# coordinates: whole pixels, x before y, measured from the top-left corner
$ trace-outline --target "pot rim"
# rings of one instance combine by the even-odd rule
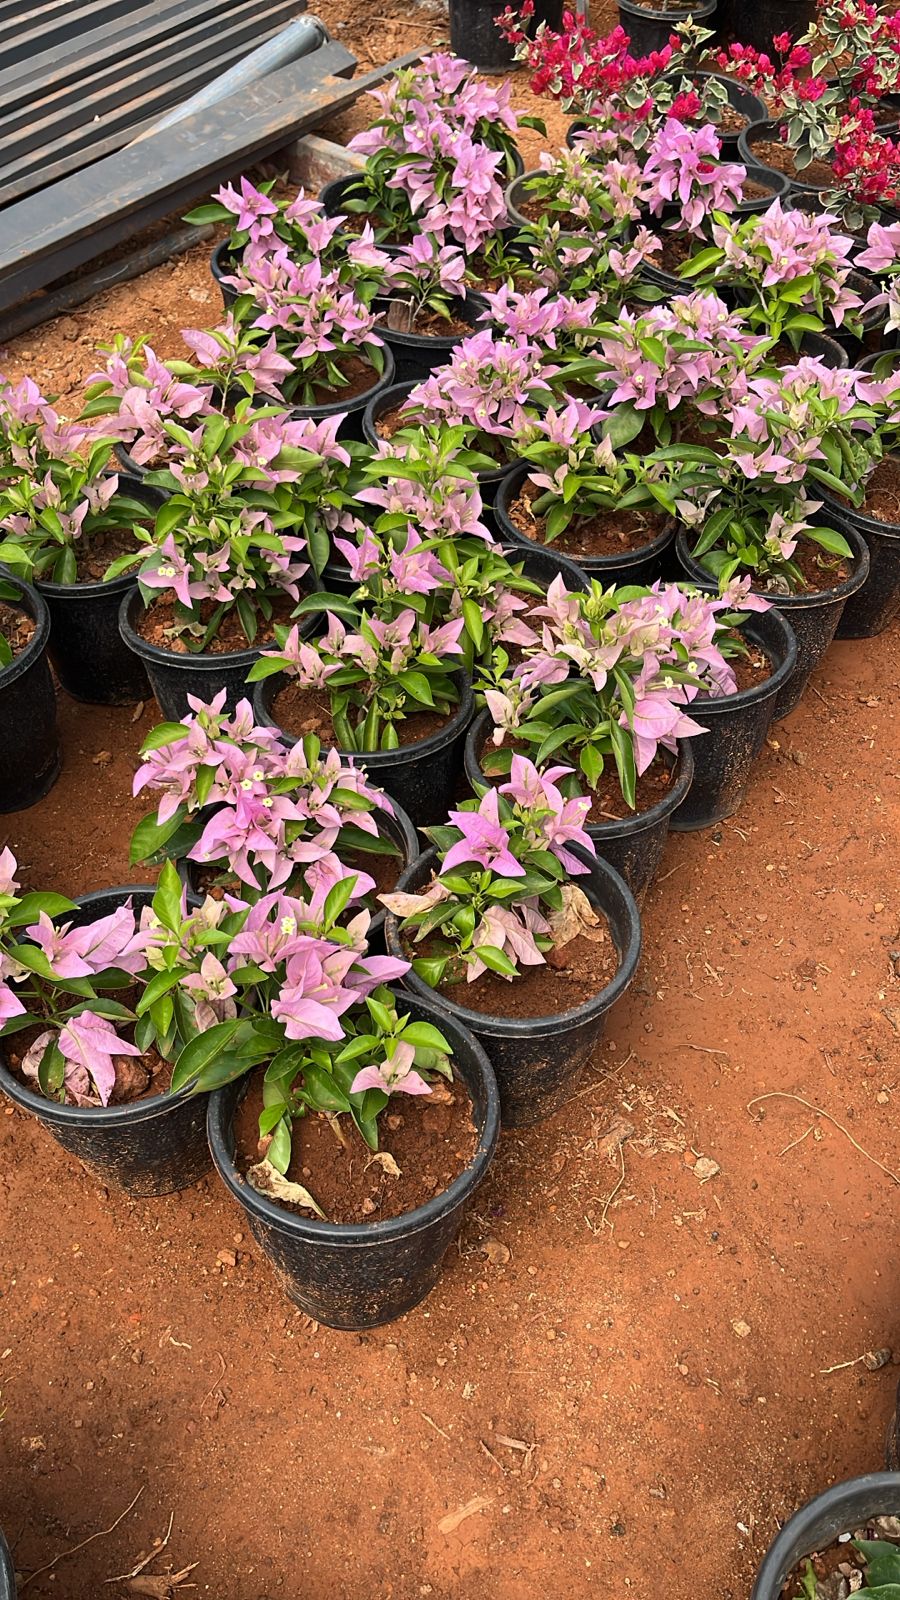
[[[870,562],[868,548],[860,532],[847,523],[842,529],[855,551],[854,567],[848,577],[836,587],[807,594],[777,595],[751,588],[751,592],[767,600],[780,610],[806,610],[815,609],[838,600],[848,599],[862,587],[868,577]],[[687,548],[687,531],[680,527],[676,537],[676,548],[679,558],[690,580],[703,590],[717,591],[716,581],[693,557]]]
[[[366,765],[374,776],[384,767],[400,765],[409,766],[441,749],[459,735],[462,726],[468,726],[474,706],[474,694],[471,677],[460,669],[451,674],[460,687],[460,697],[457,709],[444,726],[420,740],[394,750],[360,751],[344,751],[338,747],[338,754],[345,760],[355,760]],[[272,719],[270,706],[277,690],[283,686],[286,676],[283,672],[258,681],[251,685],[254,714],[262,726],[276,727],[286,741],[293,736]]]
[[[677,777],[667,794],[651,807],[608,822],[586,824],[586,830],[591,838],[599,842],[618,837],[623,833],[630,835],[641,833],[674,812],[689,792],[694,772],[694,759],[690,739],[678,739],[678,755],[672,758],[673,770],[677,770]],[[476,745],[480,723],[486,728],[489,715],[487,708],[483,708],[470,726],[466,744],[466,764],[471,772],[477,771],[483,783],[489,782],[482,771]]]
[[[900,1510],[900,1473],[883,1471],[868,1474],[833,1485],[815,1496],[793,1514],[771,1542],[758,1569],[750,1600],[774,1600],[792,1565],[804,1557],[794,1555],[798,1542],[803,1542],[819,1517],[828,1514],[832,1507],[835,1515],[840,1516],[841,1506],[852,1496],[863,1499],[871,1496],[873,1504],[879,1505],[882,1495],[894,1503],[894,1511],[873,1512],[868,1515],[893,1514]],[[860,1513],[847,1511],[850,1521],[858,1520]],[[817,1539],[806,1553],[810,1555],[817,1545]],[[835,1535],[846,1528],[838,1528]]]
[[[767,165],[753,154],[752,141],[754,137],[767,137],[777,135],[784,122],[783,118],[764,117],[749,123],[738,135],[738,152],[743,163],[761,166]],[[814,184],[805,182],[801,176],[787,175],[789,188],[800,191],[818,194],[828,187],[826,183]],[[770,169],[777,171],[781,169]]]
[[[133,653],[146,662],[169,668],[184,666],[186,670],[214,673],[245,666],[249,668],[261,654],[261,646],[250,646],[238,651],[223,652],[181,653],[158,646],[143,638],[132,623],[130,613],[133,605],[142,598],[134,578],[134,587],[124,594],[119,609],[119,632],[124,642]],[[311,567],[303,579],[307,595],[321,591],[321,584]],[[316,613],[310,613],[297,620],[302,625],[304,621],[315,623]]]
[[[494,504],[494,510],[502,529],[502,537],[522,547],[551,555],[558,554],[590,575],[600,576],[613,569],[640,565],[649,557],[662,554],[674,541],[677,524],[673,518],[666,518],[663,529],[651,541],[635,550],[630,550],[619,555],[597,556],[574,556],[563,550],[555,552],[553,543],[539,543],[516,528],[507,512],[508,503],[528,475],[531,464],[526,461],[516,461],[499,484]]]
[[[823,504],[835,513],[851,522],[853,526],[865,535],[893,540],[900,539],[900,521],[893,523],[884,522],[867,514],[864,510],[843,503],[823,487],[822,492]],[[884,458],[895,460],[900,467],[900,456]]]
[[[355,396],[312,406],[289,406],[288,415],[295,420],[324,420],[337,415],[345,415],[363,410],[385,389],[393,385],[395,374],[395,362],[390,346],[385,344],[381,347],[384,358],[384,369],[380,376],[376,372],[376,381],[368,388]]]
[[[51,632],[51,621],[50,612],[45,599],[35,586],[20,578],[7,567],[0,563],[0,580],[12,583],[19,592],[19,600],[4,602],[25,611],[35,624],[35,631],[25,647],[10,663],[0,669],[0,694],[28,672],[46,650]]]
[[[124,573],[113,579],[86,580],[68,584],[59,583],[52,580],[35,580],[34,586],[42,594],[56,601],[69,599],[78,600],[90,600],[110,595],[121,594],[137,583],[136,573]],[[148,509],[158,510],[167,497],[164,492],[151,485],[146,485],[142,479],[127,473],[118,473],[119,484],[125,486],[128,493],[136,498],[143,496],[148,500]]]
[[[464,1027],[481,1035],[500,1035],[511,1038],[532,1038],[586,1021],[595,1014],[607,1012],[629,985],[637,969],[642,943],[640,915],[634,896],[617,871],[601,858],[590,856],[576,845],[568,845],[571,852],[586,863],[590,862],[591,874],[599,874],[603,888],[612,890],[628,923],[628,934],[613,978],[591,999],[565,1011],[525,1018],[501,1016],[468,1008],[443,995],[434,1002],[458,1019]],[[434,997],[437,993],[410,969],[402,981],[417,997]],[[390,953],[401,951],[396,914],[389,912],[385,923],[386,941]],[[408,872],[424,863],[429,869],[437,858],[436,846],[421,853]],[[577,883],[587,894],[591,886],[591,876],[584,874],[577,877]],[[593,887],[601,910],[600,886],[595,883]]]
[[[706,697],[691,702],[697,717],[725,714],[766,699],[777,693],[789,680],[796,668],[798,649],[796,636],[787,617],[781,614],[779,607],[773,603],[767,613],[750,612],[738,631],[748,633],[768,618],[780,636],[785,651],[782,661],[768,677],[760,683],[724,696]],[[760,640],[760,648],[767,650],[767,642]]]
[[[365,409],[362,419],[363,432],[367,443],[375,449],[384,442],[376,431],[375,423],[385,411],[402,405],[413,389],[419,386],[423,379],[392,384],[371,399]],[[513,461],[503,465],[477,472],[476,480],[479,485],[499,483],[511,472],[517,463]]]
[[[387,341],[393,340],[399,347],[408,347],[425,352],[438,350],[451,352],[468,334],[440,334],[422,335],[413,330],[407,331],[392,328],[380,319],[376,326],[380,334]],[[480,317],[488,310],[487,303],[478,291],[467,291],[466,296],[452,296],[450,302],[452,313],[464,321],[472,332],[476,331]],[[374,304],[387,306],[399,296],[387,295],[378,298]],[[467,316],[471,310],[471,321]]]
[[[618,0],[619,10],[630,16],[645,16],[652,20],[663,19],[668,20],[674,16],[681,17],[688,15],[703,17],[709,15],[715,10],[718,0],[697,0],[697,3],[689,6],[680,6],[670,9],[654,9],[638,4],[636,0]]]
[[[143,1100],[135,1100],[118,1106],[80,1107],[53,1101],[27,1088],[9,1070],[4,1061],[6,1040],[0,1039],[0,1090],[22,1109],[35,1113],[42,1122],[108,1128],[154,1120],[192,1097],[190,1087],[177,1092],[166,1091]],[[137,893],[146,893],[148,905],[156,891],[156,884],[138,884],[114,885],[75,897],[74,903],[80,909],[89,909],[113,896],[127,898]],[[72,915],[64,912],[61,916]]]
[[[215,1168],[228,1189],[244,1208],[281,1232],[297,1232],[329,1246],[374,1247],[399,1237],[406,1237],[429,1227],[458,1206],[465,1196],[480,1184],[492,1160],[500,1133],[500,1100],[494,1072],[484,1047],[470,1035],[466,1042],[481,1075],[486,1097],[484,1118],[473,1159],[442,1193],[397,1217],[362,1223],[335,1223],[297,1215],[257,1192],[238,1171],[226,1146],[226,1130],[230,1131],[223,1102],[231,1085],[210,1094],[207,1111],[207,1136]],[[419,997],[437,1027],[447,1020],[445,1011],[428,995]],[[394,984],[390,991],[401,1005],[407,996]],[[462,1032],[468,1032],[463,1023],[456,1023]]]

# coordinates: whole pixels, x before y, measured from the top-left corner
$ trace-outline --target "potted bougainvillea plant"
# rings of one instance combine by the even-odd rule
[[[577,794],[565,799],[557,783],[572,769],[555,765],[541,773],[527,757],[514,755],[509,780],[450,812],[447,822],[424,830],[433,845],[402,875],[396,891],[381,897],[390,912],[385,929],[389,952],[413,963],[403,982],[419,997],[433,992],[443,1008],[473,1032],[486,1048],[498,1078],[504,1121],[511,1125],[534,1123],[555,1112],[572,1094],[580,1071],[601,1036],[609,1009],[633,979],[640,948],[640,923],[635,901],[618,873],[598,858],[585,826],[590,799]]]

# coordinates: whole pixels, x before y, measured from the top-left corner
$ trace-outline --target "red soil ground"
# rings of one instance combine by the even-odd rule
[[[530,1594],[676,1600],[742,1600],[778,1520],[827,1482],[878,1466],[900,1355],[874,1373],[851,1361],[870,1349],[900,1347],[897,1304],[900,1060],[900,759],[898,629],[872,642],[834,646],[797,713],[773,732],[742,814],[708,833],[674,839],[646,908],[643,965],[576,1100],[545,1127],[507,1136],[433,1298],[396,1325],[362,1336],[314,1328],[282,1296],[244,1221],[215,1179],[171,1199],[137,1203],[103,1187],[12,1106],[0,1113],[0,1515],[31,1600],[147,1594],[146,1574],[195,1567],[178,1593],[228,1599],[520,1600]],[[144,807],[128,798],[139,742],[157,716],[79,706],[61,696],[64,775],[40,807],[0,820],[29,884],[74,893],[128,879],[127,836]],[[149,331],[160,354],[177,350],[179,327],[212,319],[218,303],[201,251],[18,341],[5,365],[73,398],[96,343],[116,330]],[[440,21],[375,17],[372,2],[325,12],[366,63],[441,35]],[[123,1579],[165,1534],[172,1518],[170,1544],[131,1585]]]

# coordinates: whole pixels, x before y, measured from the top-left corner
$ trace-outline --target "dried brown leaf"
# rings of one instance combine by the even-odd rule
[[[482,1496],[476,1496],[456,1511],[448,1514],[438,1522],[438,1529],[442,1534],[447,1535],[455,1531],[468,1518],[488,1508],[492,1503],[489,1498]]]

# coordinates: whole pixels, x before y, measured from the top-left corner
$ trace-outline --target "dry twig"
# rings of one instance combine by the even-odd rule
[[[125,1581],[137,1577],[150,1563],[153,1559],[165,1549],[168,1544],[171,1535],[174,1519],[174,1513],[171,1513],[167,1530],[165,1535],[161,1542],[152,1549],[150,1553],[136,1564],[130,1571],[105,1580],[107,1584]]]
[[[54,1568],[58,1562],[72,1556],[97,1539],[110,1535],[119,1525],[134,1507],[144,1490],[143,1485],[129,1504],[108,1528],[95,1532],[72,1548],[61,1552],[48,1563],[28,1574],[19,1584],[19,1594],[36,1577]]]
[[[853,1136],[845,1126],[840,1123],[827,1111],[815,1105],[800,1095],[785,1091],[771,1091],[752,1099],[747,1104],[748,1113],[753,1116],[752,1107],[771,1098],[788,1099],[800,1104],[813,1113],[826,1119],[840,1131],[857,1151],[896,1184],[900,1187],[900,1176],[870,1154]],[[754,1117],[757,1121],[762,1119]]]

